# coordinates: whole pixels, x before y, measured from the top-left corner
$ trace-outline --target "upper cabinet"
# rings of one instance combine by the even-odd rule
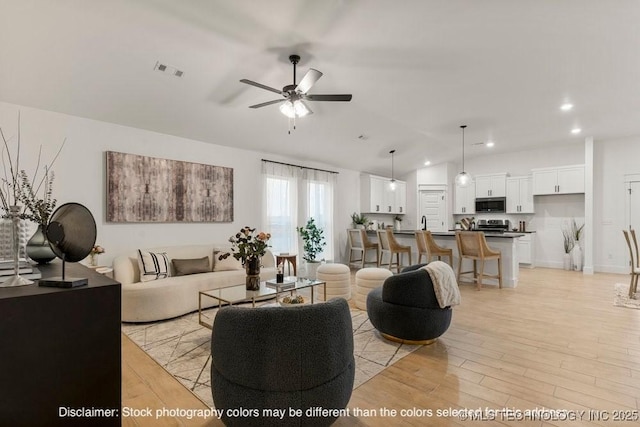
[[[475,214],[475,208],[476,186],[474,181],[472,181],[465,187],[461,187],[456,185],[455,190],[454,210],[454,214]]]
[[[361,212],[366,213],[397,214],[402,214],[406,213],[406,182],[396,180],[396,189],[392,190],[390,184],[390,179],[373,175],[363,174],[361,177]]]
[[[506,183],[507,173],[501,173],[499,174],[481,175],[477,175],[474,177],[475,181],[475,198],[500,197],[506,197]]]
[[[534,213],[534,208],[532,188],[532,177],[528,176],[523,176],[521,177],[510,177],[506,179],[506,213],[516,214],[519,213]]]
[[[585,189],[584,174],[584,165],[568,166],[552,168],[532,169],[533,181],[533,195],[567,194],[580,193],[584,193]]]

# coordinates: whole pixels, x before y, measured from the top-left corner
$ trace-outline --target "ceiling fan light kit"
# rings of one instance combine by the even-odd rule
[[[352,94],[313,95],[307,93],[319,79],[323,75],[320,71],[313,69],[309,69],[299,84],[296,84],[296,66],[300,60],[300,56],[295,54],[288,57],[293,66],[293,84],[284,86],[282,91],[247,79],[241,79],[240,82],[282,95],[283,99],[279,99],[256,104],[249,107],[255,109],[274,104],[283,103],[280,106],[280,112],[290,119],[289,125],[293,119],[293,127],[295,130],[295,118],[302,117],[314,113],[303,101],[340,101],[347,102],[352,99]]]
[[[461,125],[460,127],[462,130],[462,171],[456,175],[455,180],[456,185],[460,187],[464,187],[468,186],[471,180],[471,176],[465,172],[464,161],[464,136],[466,125]]]

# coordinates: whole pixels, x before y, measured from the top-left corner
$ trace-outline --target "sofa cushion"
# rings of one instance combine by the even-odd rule
[[[242,270],[243,266],[241,261],[234,258],[233,254],[229,252],[223,251],[214,251],[213,272],[221,271],[238,270]],[[230,254],[225,257],[224,254]]]
[[[141,282],[144,282],[161,279],[169,277],[170,273],[170,267],[169,259],[166,253],[162,252],[150,252],[138,250],[138,260],[140,272],[140,278]]]
[[[176,276],[182,276],[191,274],[204,273],[211,271],[209,264],[209,258],[205,256],[205,257],[193,259],[173,259],[172,262]]]

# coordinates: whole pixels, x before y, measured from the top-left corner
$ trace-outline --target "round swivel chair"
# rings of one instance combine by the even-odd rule
[[[433,284],[429,273],[425,270],[420,268],[423,264],[407,267],[399,274],[388,277],[382,286],[371,291],[367,297],[367,312],[371,323],[386,339],[409,344],[431,344],[449,328],[451,322],[452,314],[451,307],[440,308],[433,288]]]
[[[336,416],[321,417],[307,411],[312,408],[345,409],[352,394],[355,369],[352,323],[348,302],[342,298],[336,298],[321,304],[309,304],[293,307],[224,307],[217,312],[213,325],[211,347],[212,356],[211,371],[211,386],[215,407],[224,411],[222,421],[228,426],[327,426],[335,422]],[[263,417],[263,410],[284,410],[285,417]],[[301,416],[293,415],[291,410],[300,410]]]

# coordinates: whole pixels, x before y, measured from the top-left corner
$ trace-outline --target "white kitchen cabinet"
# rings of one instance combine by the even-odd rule
[[[585,189],[584,176],[584,165],[576,165],[553,168],[532,169],[533,181],[533,195],[569,194],[580,193],[584,193]]]
[[[502,174],[478,175],[474,176],[476,188],[475,195],[476,198],[498,197],[506,197],[506,183],[507,173],[500,173]]]
[[[454,210],[454,214],[475,214],[475,196],[476,198],[475,182],[471,181],[466,187],[461,187],[456,185],[455,189]]]
[[[531,268],[535,267],[535,243],[533,238],[534,234],[532,233],[527,233],[518,239],[518,258],[519,264],[525,264]]]
[[[406,214],[406,199],[407,201],[406,192],[406,183],[402,181],[396,181],[396,190],[392,193],[394,193],[394,204],[395,210],[397,214]]]
[[[397,214],[402,214],[406,213],[406,182],[396,180],[396,189],[391,191],[390,180],[391,179],[372,175],[364,174],[361,177],[361,212],[366,213]]]
[[[506,213],[516,214],[523,213],[534,213],[534,208],[532,188],[532,177],[528,176],[522,176],[520,177],[510,177],[506,179]]]

